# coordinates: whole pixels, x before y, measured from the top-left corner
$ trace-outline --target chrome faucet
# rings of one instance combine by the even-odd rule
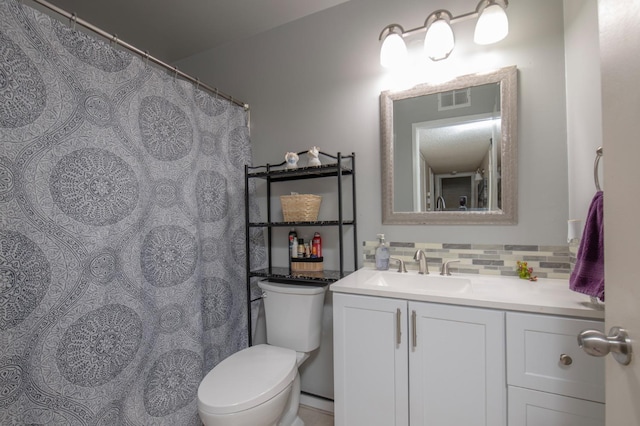
[[[418,261],[419,263],[419,274],[429,274],[427,258],[425,253],[422,249],[418,249],[415,253],[414,256],[414,260]]]
[[[442,211],[446,209],[445,201],[443,197],[441,195],[437,197],[435,205],[435,210],[438,211]]]
[[[446,275],[450,276],[451,274],[449,268],[449,264],[455,262],[460,262],[459,258],[458,260],[450,260],[443,263],[441,269],[440,275]]]

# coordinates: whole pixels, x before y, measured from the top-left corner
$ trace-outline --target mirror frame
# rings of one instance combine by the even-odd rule
[[[489,73],[464,75],[442,84],[422,84],[403,91],[383,91],[380,96],[381,130],[382,200],[382,224],[415,225],[419,224],[430,225],[512,225],[517,223],[517,118],[518,112],[517,101],[517,66],[510,66]],[[466,211],[462,212],[452,211],[394,212],[394,176],[393,101],[482,85],[491,83],[500,83],[501,131],[501,155],[502,209],[493,211]]]

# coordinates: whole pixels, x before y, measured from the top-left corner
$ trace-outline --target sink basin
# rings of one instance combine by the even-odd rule
[[[366,281],[366,284],[376,287],[382,287],[393,290],[408,292],[416,292],[459,293],[463,293],[471,290],[471,283],[469,279],[448,276],[432,275],[406,274],[389,272],[378,272]]]

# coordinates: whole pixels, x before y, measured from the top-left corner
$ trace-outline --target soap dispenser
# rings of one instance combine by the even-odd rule
[[[378,234],[377,236],[379,240],[379,244],[375,251],[375,262],[377,270],[389,270],[389,262],[390,254],[389,249],[385,243],[384,234]]]

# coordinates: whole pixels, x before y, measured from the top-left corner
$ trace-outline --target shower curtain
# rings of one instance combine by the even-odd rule
[[[245,289],[244,164],[251,161],[245,109],[209,94],[130,53],[13,0],[0,0],[0,425],[197,425],[197,385],[209,369],[247,344],[246,293]],[[256,264],[264,260],[264,251],[251,253]]]

